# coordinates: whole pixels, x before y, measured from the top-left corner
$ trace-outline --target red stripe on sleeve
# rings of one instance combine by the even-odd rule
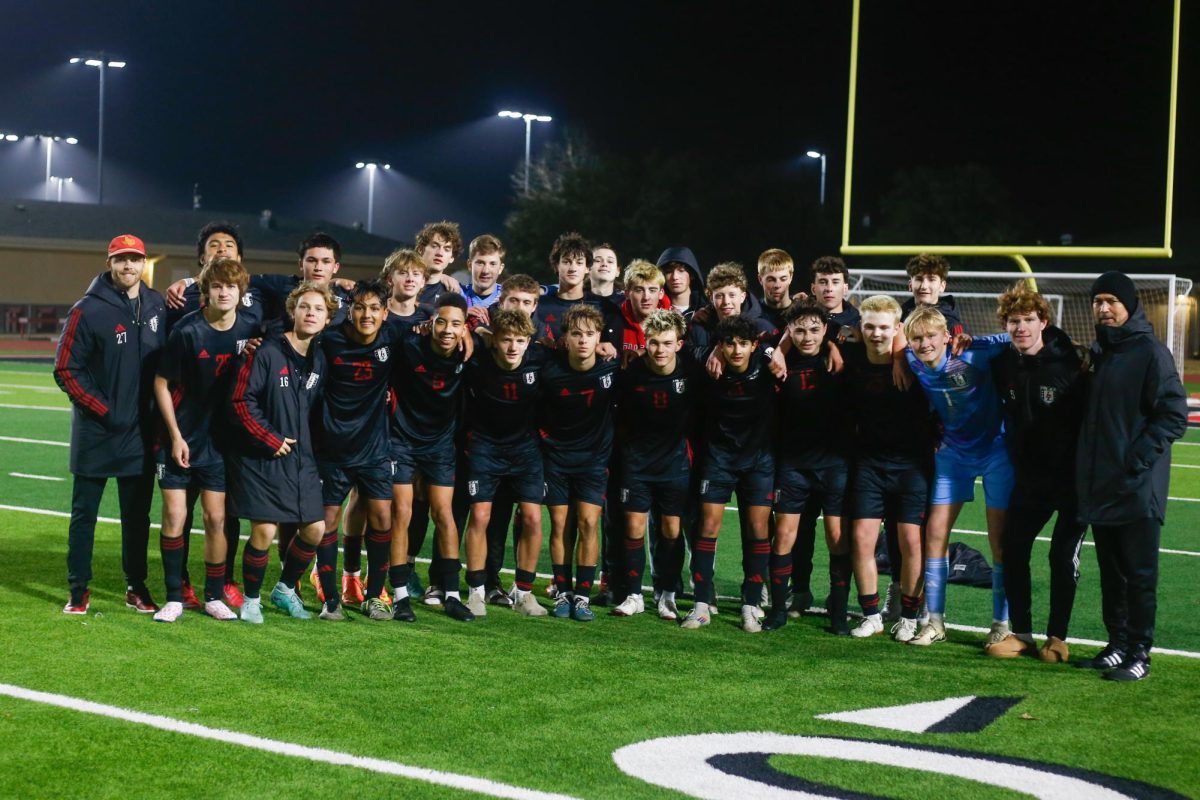
[[[68,394],[75,402],[99,416],[105,416],[108,412],[107,406],[95,396],[89,393],[80,385],[69,366],[72,348],[79,320],[82,315],[81,309],[75,308],[70,314],[56,361],[55,369],[62,379]]]
[[[233,396],[233,404],[237,415],[246,430],[263,444],[267,446],[274,452],[279,450],[283,443],[280,439],[269,432],[250,414],[246,405],[245,396],[254,359],[256,354],[249,354],[239,372]]]

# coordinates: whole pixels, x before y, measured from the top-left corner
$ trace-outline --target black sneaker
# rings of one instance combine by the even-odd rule
[[[393,601],[392,612],[392,621],[415,622],[416,618],[411,606],[410,597],[405,597]]]
[[[1149,675],[1151,658],[1148,653],[1141,647],[1137,647],[1117,666],[1105,672],[1102,677],[1108,680],[1123,682],[1129,682],[1140,681]]]
[[[1112,644],[1108,645],[1094,657],[1076,662],[1076,667],[1088,669],[1107,670],[1120,666],[1125,659],[1125,654],[1123,649]]]
[[[773,607],[761,624],[763,631],[771,631],[779,629],[785,626],[788,621],[788,612],[786,608],[777,608]]]
[[[603,589],[590,599],[590,605],[598,607],[607,607],[614,604],[614,596],[612,591],[606,588],[601,588]]]
[[[464,622],[475,621],[475,615],[462,603],[460,599],[452,597],[446,597],[444,601],[444,606],[445,612],[450,618]]]

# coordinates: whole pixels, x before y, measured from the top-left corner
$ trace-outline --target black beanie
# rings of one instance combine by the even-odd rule
[[[1135,286],[1132,280],[1124,273],[1117,271],[1108,271],[1099,276],[1093,283],[1091,289],[1091,294],[1093,298],[1100,294],[1109,294],[1115,296],[1125,307],[1128,313],[1132,315],[1138,307],[1138,300]]]

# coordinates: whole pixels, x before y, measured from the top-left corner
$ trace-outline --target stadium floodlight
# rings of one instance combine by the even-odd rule
[[[69,59],[69,63],[78,65],[81,61],[85,66],[97,68],[99,73],[99,93],[97,179],[97,204],[103,205],[104,121],[105,74],[107,68],[115,68],[122,69],[127,66],[127,61],[116,59],[109,60],[103,53],[89,55],[77,56]]]
[[[366,229],[368,233],[373,233],[373,227],[374,186],[376,173],[380,169],[387,170],[391,169],[391,164],[373,160],[361,161],[355,163],[356,169],[366,169],[368,173],[368,203],[367,222]]]
[[[530,156],[531,132],[533,122],[550,123],[553,117],[546,115],[539,115],[509,110],[499,111],[497,116],[524,120],[525,126],[524,192],[525,196],[529,194]]]
[[[826,170],[827,158],[826,154],[815,150],[809,150],[805,153],[808,158],[820,160],[820,189],[819,198],[820,206],[824,208],[825,202]]]
[[[44,200],[49,200],[53,183],[52,172],[52,167],[53,147],[56,142],[62,142],[73,145],[78,143],[78,139],[72,136],[64,137],[46,133],[36,134],[33,138],[43,139],[46,144],[46,156],[45,177]],[[61,184],[58,191],[61,197]]]
[[[57,185],[57,202],[62,202],[63,196],[63,185],[69,183],[74,183],[74,177],[66,177],[50,176],[49,181]]]

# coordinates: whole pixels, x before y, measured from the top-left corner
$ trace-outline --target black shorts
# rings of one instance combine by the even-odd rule
[[[391,443],[392,481],[394,485],[414,484],[418,472],[423,475],[429,485],[444,487],[455,487],[456,450],[453,436],[447,436],[431,444],[418,444],[401,437],[393,437]]]
[[[520,503],[542,504],[545,493],[542,454],[536,441],[531,441],[526,445],[502,448],[475,440],[468,445],[466,452],[467,497],[469,503],[492,502],[502,482],[510,488],[510,496]]]
[[[544,505],[557,507],[579,501],[603,507],[606,501],[609,472],[608,467],[609,453],[565,453],[543,449],[543,463],[545,490]]]
[[[667,516],[682,516],[685,511],[691,482],[689,473],[683,472],[671,477],[663,476],[654,478],[636,475],[624,475],[619,494],[624,511],[638,513],[649,513],[653,507],[661,514]]]
[[[733,459],[717,450],[710,450],[707,454],[701,473],[700,488],[700,499],[702,503],[723,505],[729,501],[736,488],[740,506],[772,506],[774,502],[775,468],[771,452],[762,452],[751,462],[742,462],[743,466],[735,468]]]
[[[160,489],[171,490],[185,490],[193,488],[203,491],[225,493],[226,489],[225,463],[219,462],[192,466],[188,468],[179,467],[168,455],[167,460],[158,462],[156,472]]]
[[[347,466],[337,466],[318,463],[322,484],[322,498],[325,506],[339,506],[344,502],[352,487],[357,486],[362,497],[374,500],[392,500],[392,461],[386,459],[378,463]]]
[[[811,499],[817,501],[824,514],[833,517],[843,517],[846,509],[846,493],[849,469],[845,460],[817,468],[804,467],[798,460],[778,463],[775,486],[776,492],[774,511],[780,514],[802,514]]]
[[[861,461],[856,465],[853,486],[852,515],[854,519],[881,519],[886,516],[885,509],[890,510],[896,523],[921,525],[925,521],[930,489],[930,476],[928,470],[916,465],[893,464],[874,461]]]

